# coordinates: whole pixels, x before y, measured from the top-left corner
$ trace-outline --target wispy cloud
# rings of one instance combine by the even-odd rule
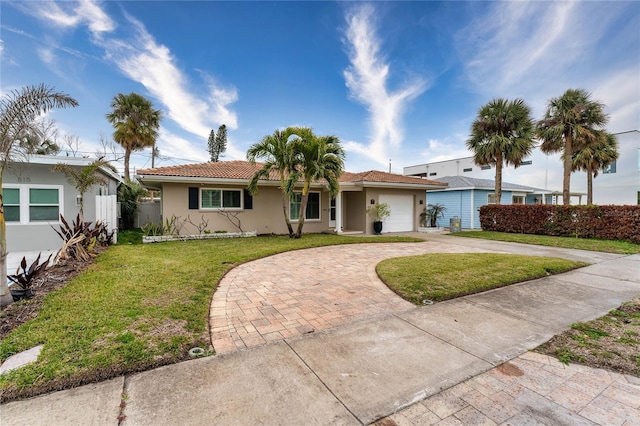
[[[371,130],[370,143],[367,145],[356,142],[345,142],[345,149],[364,155],[381,164],[387,164],[389,156],[387,150],[400,148],[403,138],[403,113],[409,101],[423,93],[427,88],[427,81],[417,78],[407,81],[404,86],[394,91],[388,88],[390,70],[390,66],[380,51],[380,42],[376,33],[375,18],[375,10],[372,5],[366,4],[351,9],[346,16],[347,26],[345,43],[347,47],[350,65],[343,73],[351,97],[366,107],[370,114]]]
[[[607,47],[597,47],[599,43],[620,15],[620,8],[609,8],[606,3],[590,2],[497,2],[487,4],[481,2],[483,13],[478,13],[472,21],[455,36],[455,45],[463,63],[465,76],[474,91],[489,96],[523,96],[536,108],[554,96],[558,96],[568,88],[585,81],[590,76],[608,71],[592,52],[601,51]]]
[[[70,28],[86,24],[93,36],[92,43],[104,49],[105,59],[130,79],[143,85],[150,94],[161,103],[165,117],[171,120],[184,130],[198,137],[199,142],[204,143],[211,129],[223,124],[232,130],[238,127],[237,114],[228,106],[239,99],[236,87],[220,85],[212,75],[200,71],[206,95],[202,96],[200,90],[194,89],[178,65],[178,59],[174,57],[168,47],[158,43],[139,20],[125,13],[125,20],[119,24],[124,35],[115,35],[116,24],[100,6],[100,2],[90,1],[83,1],[78,3],[66,3],[46,2],[46,5],[34,12],[37,17],[59,27]],[[164,130],[160,135],[159,144],[162,150],[178,153],[183,159],[188,152],[190,158],[197,158],[190,155],[198,151],[200,160],[206,155],[202,148],[194,148],[193,144]],[[244,157],[229,141],[228,152],[231,157]]]

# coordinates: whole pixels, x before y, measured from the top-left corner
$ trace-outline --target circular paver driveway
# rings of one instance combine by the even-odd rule
[[[380,314],[408,310],[414,306],[397,296],[380,281],[375,271],[375,265],[384,259],[437,252],[455,252],[486,251],[477,249],[431,242],[414,243],[385,243],[340,245],[292,251],[242,264],[229,272],[222,280],[212,300],[210,314],[210,325],[212,342],[217,354],[326,329]]]

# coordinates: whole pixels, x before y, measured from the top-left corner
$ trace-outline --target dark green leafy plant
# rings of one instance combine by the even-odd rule
[[[60,217],[62,225],[59,230],[54,228],[54,231],[63,239],[63,245],[56,256],[59,258],[70,258],[86,262],[90,260],[95,250],[97,244],[109,245],[113,237],[113,231],[109,232],[105,224],[98,221],[93,226],[91,222],[84,222],[79,213],[70,226],[62,214]]]
[[[41,254],[39,254],[35,261],[27,269],[27,264],[26,257],[23,258],[15,274],[11,275],[8,275],[8,279],[24,290],[31,289],[36,278],[44,272],[49,264],[51,258],[51,254],[42,264],[39,264]]]
[[[121,184],[118,190],[118,200],[121,206],[121,218],[120,229],[125,230],[129,230],[134,228],[135,219],[138,209],[138,198],[144,195],[146,191],[141,185],[133,181],[128,181],[122,184]]]

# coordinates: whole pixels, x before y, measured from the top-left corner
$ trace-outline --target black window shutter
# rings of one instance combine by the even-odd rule
[[[199,209],[199,188],[197,187],[189,187],[189,209]]]
[[[244,201],[243,199],[244,208],[245,210],[252,209],[253,202],[253,198],[249,191],[245,188],[243,191],[243,195]]]

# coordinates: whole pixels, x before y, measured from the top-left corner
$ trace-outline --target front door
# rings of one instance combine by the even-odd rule
[[[335,198],[332,198],[330,202],[329,215],[329,225],[328,223],[329,228],[335,228],[336,224],[336,202]]]

